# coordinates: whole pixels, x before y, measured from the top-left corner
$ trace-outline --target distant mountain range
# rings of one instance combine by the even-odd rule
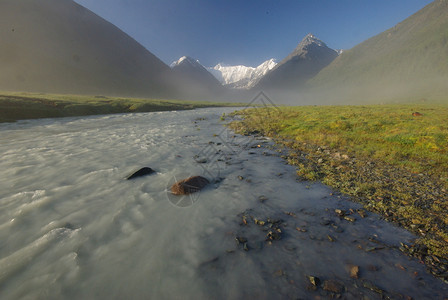
[[[208,69],[227,87],[255,91],[266,91],[275,101],[297,104],[362,103],[392,101],[413,101],[421,99],[446,99],[448,94],[448,0],[436,0],[392,28],[348,50],[333,50],[312,34],[307,35],[289,55],[277,64],[272,60],[267,61],[257,68],[241,66],[224,66],[220,64]],[[261,72],[255,71],[261,68]]]
[[[288,88],[292,87],[296,88],[318,73],[321,69],[329,64],[333,59],[337,57],[339,52],[335,50],[328,48],[326,44],[311,34],[308,34],[298,45],[294,51],[279,63],[277,64],[275,59],[269,59],[256,67],[252,67],[240,65],[234,66],[227,66],[222,64],[218,64],[214,67],[207,68],[201,65],[198,60],[190,58],[183,57],[170,66],[174,69],[178,68],[179,62],[189,61],[188,65],[195,65],[189,73],[193,78],[193,71],[201,70],[202,77],[207,77],[205,70],[214,75],[225,87],[232,89],[243,89],[248,90],[252,89],[259,90],[267,90]],[[341,54],[343,50],[339,50]]]
[[[262,77],[277,65],[276,60],[274,59],[270,59],[255,67],[245,66],[241,65],[233,66],[227,66],[222,64],[218,64],[212,68],[207,69],[224,85],[230,88],[241,89],[249,89],[253,87]]]
[[[256,67],[245,66],[243,65],[229,66],[222,64],[218,64],[214,67],[205,67],[196,59],[186,56],[182,56],[179,60],[175,61],[170,65],[172,70],[179,71],[190,78],[194,78],[208,85],[214,85],[218,82],[220,86],[231,89],[243,89],[247,90],[251,88],[266,74],[277,65],[275,59],[268,60]],[[211,76],[215,79],[213,80],[209,77]]]
[[[448,0],[436,0],[394,27],[348,50],[333,50],[312,34],[307,35],[289,55],[277,64],[274,59],[270,59],[256,67],[217,65],[208,69],[201,65],[198,60],[184,56],[169,67],[141,45],[118,28],[71,0],[0,0],[0,91],[28,91],[37,92],[191,99],[242,99],[259,91],[265,91],[276,101],[297,104],[344,103],[360,103],[386,101],[393,99],[446,99],[448,92]]]

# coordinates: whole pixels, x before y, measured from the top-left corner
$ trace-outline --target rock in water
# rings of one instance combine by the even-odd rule
[[[335,280],[325,280],[324,283],[323,289],[330,292],[340,294],[338,293],[342,293],[344,290],[344,285],[341,283]]]
[[[308,276],[308,278],[310,282],[313,286],[318,286],[320,283],[320,279],[318,277],[312,276]]]
[[[148,167],[144,167],[135,172],[127,177],[126,179],[129,180],[144,176],[149,175],[155,172],[154,170]]]
[[[209,180],[201,176],[192,176],[188,178],[177,182],[173,184],[171,188],[171,192],[176,195],[185,195],[197,192],[201,190],[203,188],[208,184],[210,183]]]
[[[359,266],[349,264],[348,266],[347,264],[347,269],[349,270],[350,276],[351,278],[355,278],[355,279],[359,278]]]

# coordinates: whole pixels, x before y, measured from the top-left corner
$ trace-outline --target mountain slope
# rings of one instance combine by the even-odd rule
[[[263,77],[259,81],[255,86],[254,89],[264,90],[287,89],[296,89],[318,73],[323,68],[333,61],[338,55],[336,51],[329,48],[322,41],[318,39],[312,34],[308,34],[290,54]]]
[[[177,61],[173,62],[170,66],[174,72],[179,76],[179,85],[182,81],[182,85],[184,86],[183,90],[191,90],[191,93],[194,93],[199,96],[207,96],[207,94],[210,96],[221,92],[225,89],[220,82],[203,66],[201,65],[199,61],[187,56],[183,56]]]
[[[394,27],[366,41],[343,53],[308,83],[310,94],[316,93],[329,101],[341,101],[350,100],[354,101],[398,99],[440,98],[448,95],[448,0],[436,0]]]
[[[174,89],[174,80],[169,67],[129,36],[113,25],[71,0],[0,0],[0,90],[87,94],[99,94],[137,96],[171,96]]]
[[[255,67],[250,67],[241,65],[235,66],[227,66],[219,64],[209,70],[222,82],[222,83],[231,88],[240,89],[248,89],[254,86],[258,81],[262,77],[268,72],[275,67],[277,63],[276,63],[275,59],[270,59]]]

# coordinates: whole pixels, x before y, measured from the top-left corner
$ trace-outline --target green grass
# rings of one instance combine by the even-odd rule
[[[280,118],[265,120],[264,112],[258,109],[250,118],[259,118],[257,122],[282,136],[293,137],[296,142],[303,142],[327,146],[346,154],[367,160],[380,160],[388,164],[405,167],[414,173],[423,173],[448,179],[448,105],[413,104],[409,105],[335,106],[282,108]],[[412,116],[412,112],[420,112],[424,116],[416,117]]]
[[[351,196],[370,210],[381,214],[387,219],[407,228],[420,236],[417,244],[421,246],[418,254],[422,260],[431,260],[435,256],[447,266],[448,262],[448,104],[424,104],[401,104],[358,106],[323,106],[283,107],[278,109],[254,109],[237,112],[244,117],[242,121],[234,121],[229,126],[237,132],[244,134],[257,131],[264,135],[274,137],[278,143],[291,149],[288,159],[289,163],[298,166],[298,175],[305,180],[318,180]],[[412,112],[419,112],[423,116],[413,116]],[[432,272],[439,276],[440,270]]]
[[[231,103],[196,101],[168,100],[114,97],[96,96],[70,95],[42,94],[34,93],[0,93],[0,122],[11,122],[23,119],[48,118],[92,115],[122,113],[161,111],[181,110],[210,107],[235,106],[240,106],[243,104]]]

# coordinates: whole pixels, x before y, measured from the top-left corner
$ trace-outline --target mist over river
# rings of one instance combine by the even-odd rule
[[[30,120],[0,124],[0,299],[249,299],[296,298],[311,299],[339,294],[348,299],[367,297],[377,299],[383,294],[393,299],[408,296],[418,299],[441,299],[448,294],[448,286],[427,273],[423,264],[402,254],[397,248],[400,242],[410,241],[415,236],[369,213],[365,219],[354,213],[355,222],[337,216],[335,209],[355,211],[361,207],[321,184],[298,181],[294,167],[286,165],[270,139],[236,136],[224,129],[220,116],[233,110],[229,107],[186,111],[112,115],[73,118]],[[213,182],[193,197],[180,197],[169,194],[170,183],[190,175],[203,175]],[[157,173],[132,180],[125,179],[128,175],[143,167],[151,167]],[[310,281],[309,276],[319,277],[320,283],[315,287]],[[335,284],[340,290],[329,291],[328,282]],[[360,268],[355,277],[350,273],[353,266]]]

